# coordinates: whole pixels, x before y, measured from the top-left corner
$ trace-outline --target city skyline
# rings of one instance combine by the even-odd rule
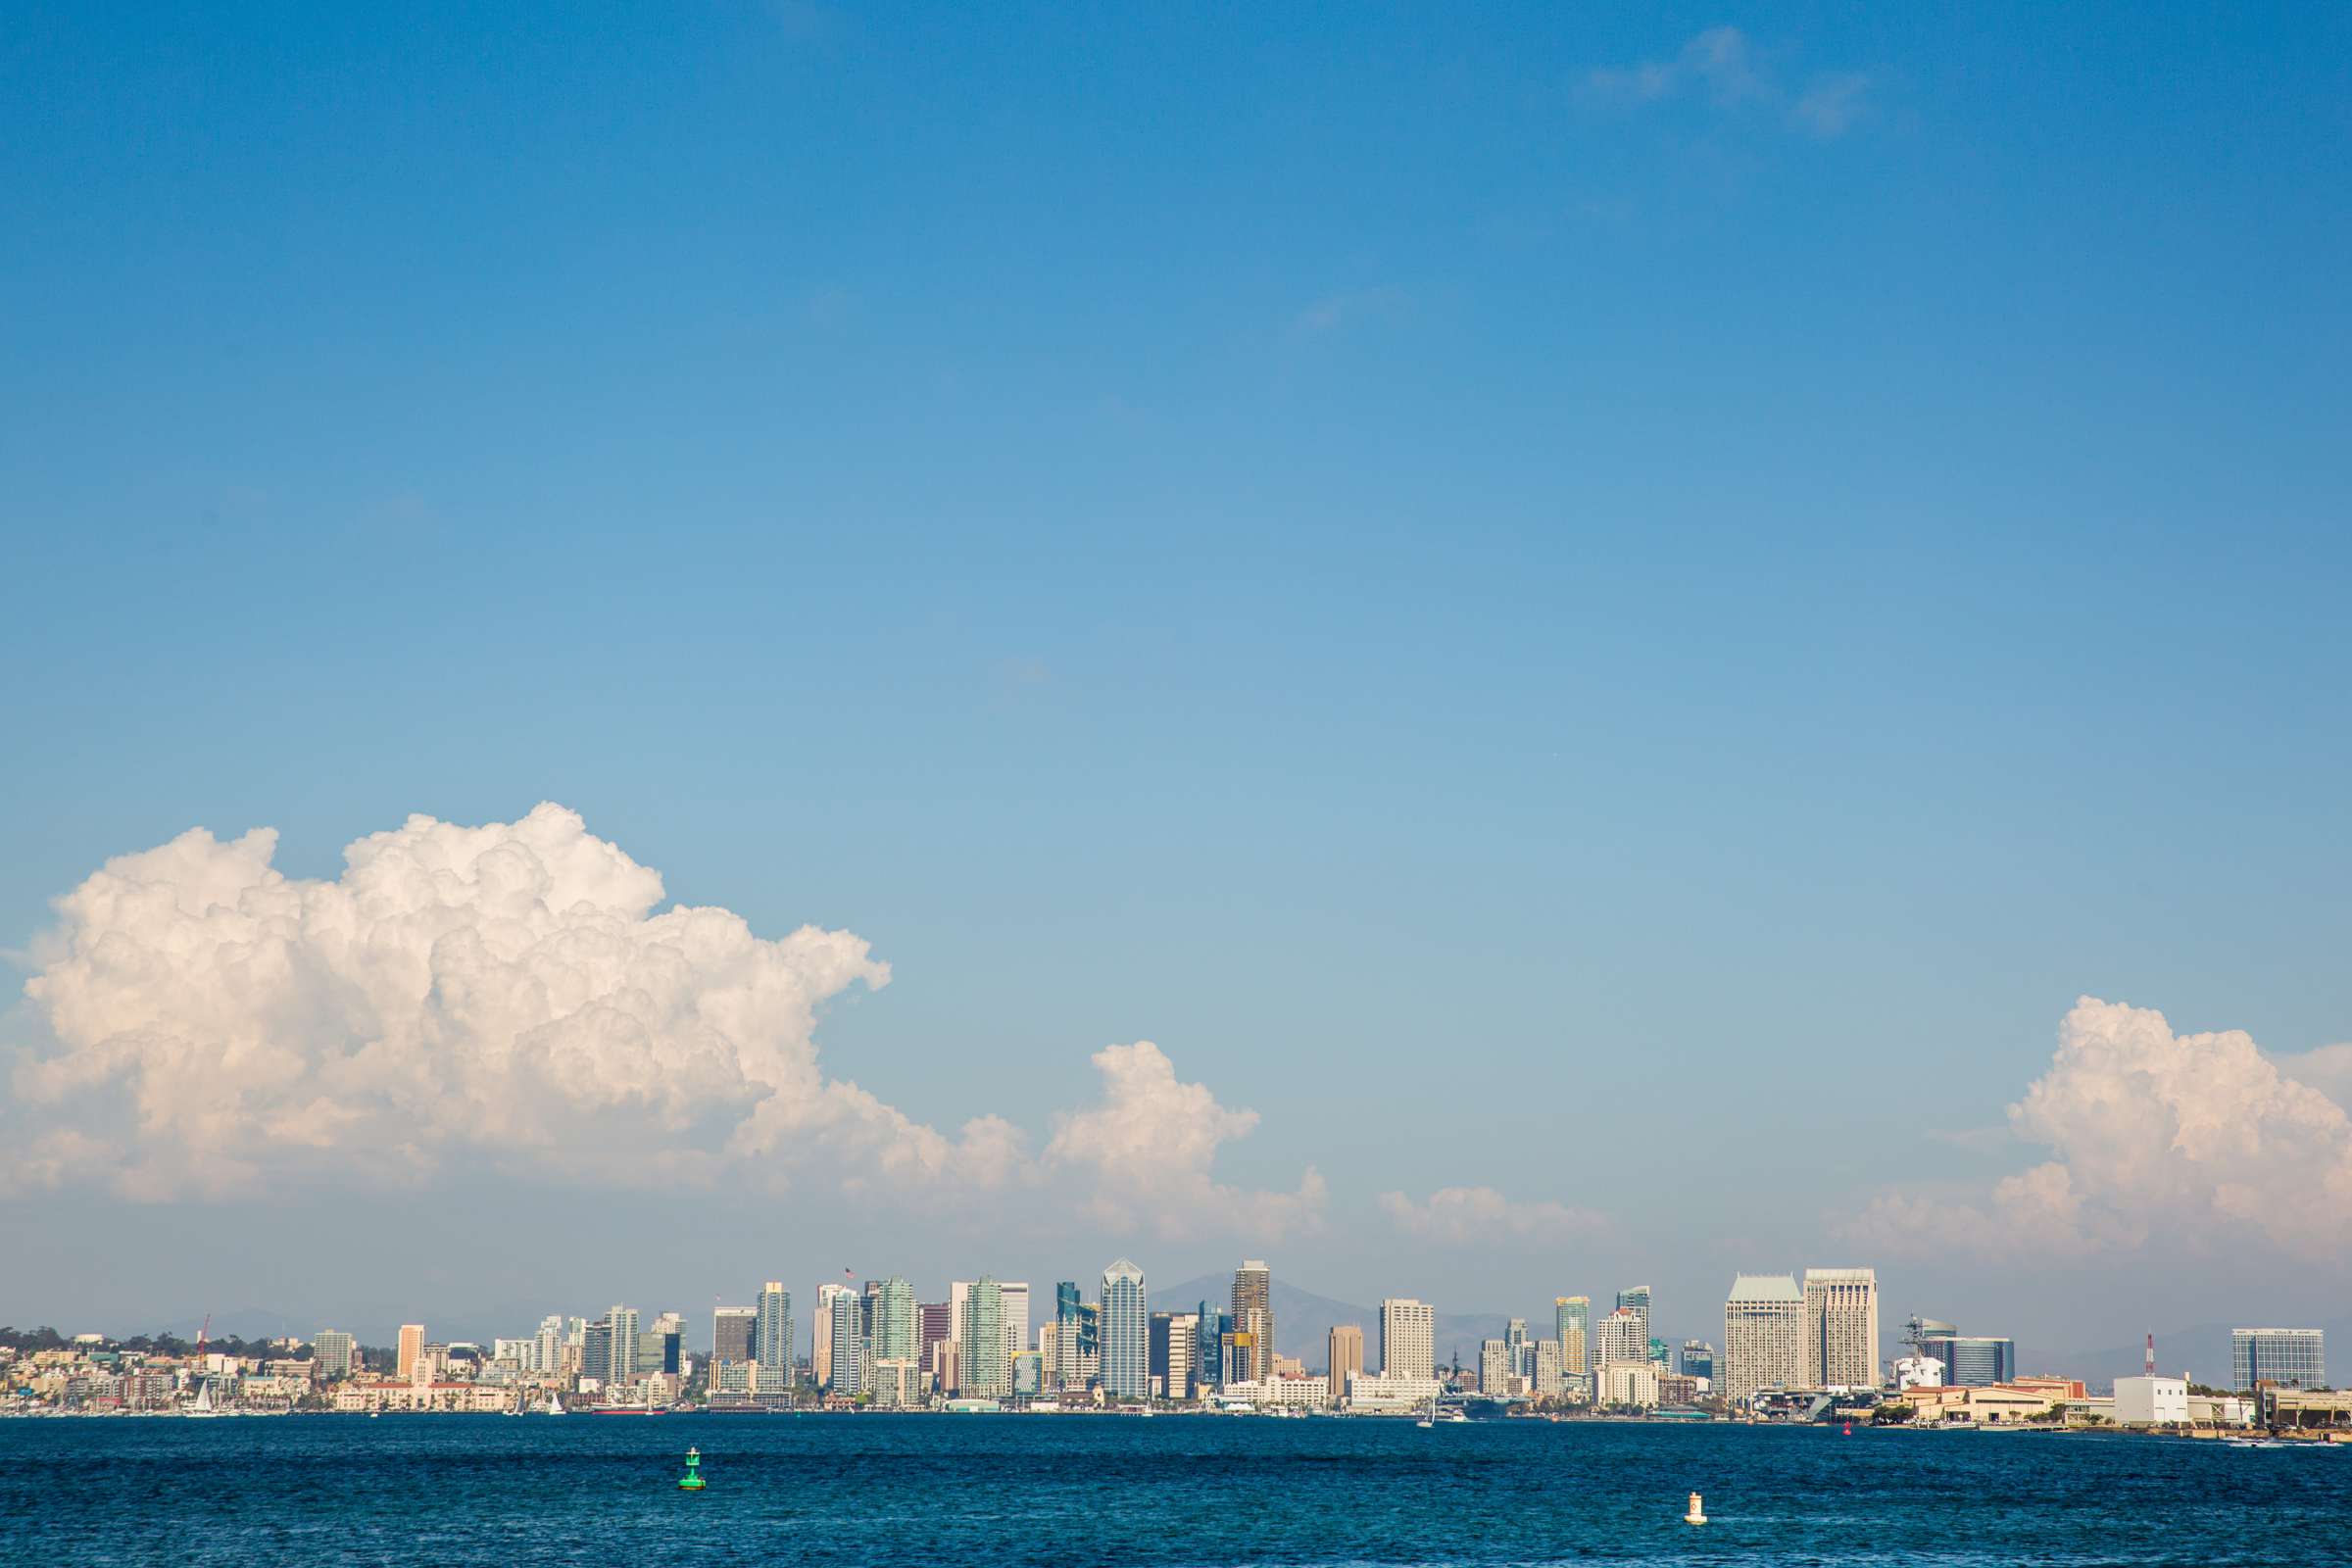
[[[0,863],[0,1319],[253,1311],[348,1324],[392,1298],[483,1323],[798,1271],[795,1334],[816,1323],[815,1263],[1029,1283],[1038,1295],[1125,1256],[1179,1281],[1260,1257],[1345,1301],[1409,1297],[1545,1324],[1563,1291],[1591,1294],[1590,1356],[1632,1280],[1656,1289],[1655,1338],[1706,1337],[1726,1277],[1870,1265],[1886,1309],[2063,1349],[2229,1320],[2250,1295],[2280,1321],[2335,1321],[2352,1296],[2352,966],[2345,965],[2346,443],[2351,203],[2338,9],[1563,10],[1055,13],[904,4],[564,11],[421,2],[395,20],[224,9],[157,25],[69,9],[0,63],[24,327],[0,366],[0,653],[12,681]]]
[[[1620,1289],[1596,1356],[1581,1365],[1587,1297],[1560,1297],[1543,1334],[1516,1316],[1467,1357],[1434,1344],[1435,1304],[1401,1297],[1314,1330],[1326,1357],[1271,1351],[1253,1330],[1271,1311],[1273,1273],[1262,1259],[1245,1260],[1229,1277],[1242,1310],[1204,1319],[1182,1303],[1200,1281],[1178,1286],[1172,1311],[1154,1307],[1143,1268],[1123,1256],[1104,1266],[1091,1303],[1080,1281],[1055,1283],[1054,1314],[1034,1327],[1006,1302],[1030,1295],[1026,1282],[952,1281],[933,1303],[903,1276],[821,1282],[806,1358],[787,1342],[793,1307],[789,1287],[766,1281],[753,1306],[714,1304],[704,1339],[675,1308],[652,1313],[619,1301],[595,1317],[551,1313],[528,1333],[468,1338],[427,1321],[406,1321],[380,1345],[336,1327],[272,1343],[310,1346],[318,1381],[356,1374],[363,1348],[392,1382],[446,1391],[457,1408],[475,1408],[471,1369],[493,1361],[514,1377],[564,1370],[583,1396],[667,1375],[665,1400],[685,1392],[736,1401],[816,1396],[887,1408],[936,1406],[936,1398],[1198,1401],[1206,1391],[1271,1407],[1350,1403],[1360,1376],[1374,1413],[1399,1413],[1429,1379],[1473,1375],[1469,1388],[1504,1399],[1644,1405],[1726,1399],[1739,1409],[1793,1390],[1850,1391],[1877,1399],[1917,1386],[1989,1389],[1997,1404],[2068,1383],[2103,1392],[2095,1369],[2021,1363],[2012,1340],[1960,1334],[1948,1322],[1913,1317],[1896,1347],[1882,1337],[1875,1269],[1806,1267],[1801,1276],[1739,1275],[1724,1297],[1721,1343],[1643,1338],[1655,1293],[1647,1285]],[[2227,1379],[2184,1369],[2182,1387],[2327,1389],[2323,1328],[2236,1327],[2229,1332]],[[1379,1361],[1368,1362],[1363,1319],[1377,1316]],[[74,1343],[98,1346],[106,1336],[80,1332]],[[2160,1366],[2151,1336],[2146,1365]]]

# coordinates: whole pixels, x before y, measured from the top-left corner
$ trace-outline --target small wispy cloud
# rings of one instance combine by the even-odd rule
[[[1643,62],[1628,68],[1598,68],[1587,74],[1586,88],[1594,97],[1627,104],[1644,104],[1670,98],[1688,87],[1701,87],[1718,106],[1730,107],[1764,94],[1769,84],[1746,35],[1737,27],[1720,24],[1697,33],[1670,59]]]
[[[1716,26],[1701,32],[1685,46],[1682,59],[1685,70],[1704,86],[1714,103],[1730,107],[1767,94],[1770,86],[1758,67],[1746,36],[1735,26]]]
[[[1595,102],[1629,108],[1660,103],[1689,93],[1700,95],[1718,111],[1749,110],[1781,111],[1790,124],[1820,138],[1830,140],[1844,133],[1864,113],[1870,80],[1865,74],[1852,72],[1818,74],[1795,92],[1781,83],[1766,57],[1740,27],[1722,24],[1701,30],[1670,57],[1623,67],[1596,68],[1585,74],[1584,95]]]
[[[1867,76],[1858,73],[1844,73],[1819,76],[1793,104],[1791,117],[1797,124],[1817,136],[1830,140],[1843,134],[1865,109],[1865,97],[1870,84]]]
[[[1597,68],[1588,73],[1585,85],[1590,95],[1606,100],[1636,104],[1652,102],[1669,96],[1678,84],[1678,64],[1669,62],[1648,62],[1629,68]]]
[[[1289,327],[1293,335],[1309,336],[1328,334],[1365,319],[1392,315],[1403,307],[1408,298],[1400,288],[1382,286],[1331,294],[1312,303],[1293,318]]]
[[[1606,1230],[1607,1219],[1599,1213],[1551,1200],[1512,1201],[1494,1187],[1444,1187],[1418,1202],[1400,1192],[1383,1193],[1378,1202],[1403,1232],[1423,1241],[1455,1246],[1562,1241]]]

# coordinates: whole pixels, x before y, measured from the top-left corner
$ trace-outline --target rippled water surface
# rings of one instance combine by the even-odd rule
[[[1211,1418],[683,1416],[656,1418],[341,1417],[0,1421],[0,1565],[728,1563],[1087,1565],[1695,1563],[1937,1564],[2352,1563],[2352,1450],[2230,1449],[2209,1443],[2107,1437],[1494,1422],[1422,1430],[1408,1422]],[[689,1444],[703,1449],[709,1490],[693,1495],[674,1487]],[[1696,1530],[1679,1522],[1688,1491],[1703,1491],[1712,1523]]]

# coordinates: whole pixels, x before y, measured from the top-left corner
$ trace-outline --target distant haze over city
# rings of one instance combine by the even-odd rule
[[[393,16],[205,8],[164,25],[66,7],[0,64],[15,325],[1,363],[0,1326],[509,1334],[625,1302],[690,1326],[769,1282],[1089,1280],[1127,1257],[1164,1301],[1253,1257],[1335,1311],[1411,1296],[1470,1331],[1646,1284],[1663,1336],[1717,1338],[1735,1278],[1875,1268],[1883,1342],[1914,1314],[2098,1367],[2157,1335],[2162,1362],[2213,1371],[2229,1325],[2339,1325],[2352,1307],[2352,774],[2346,167],[2341,21],[1915,9],[1725,16],[1553,7],[1236,13],[763,4],[580,19],[431,4]]]

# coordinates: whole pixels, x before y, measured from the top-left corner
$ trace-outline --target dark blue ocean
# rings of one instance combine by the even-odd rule
[[[1409,1422],[1212,1418],[691,1416],[653,1418],[346,1417],[0,1420],[0,1565],[91,1564],[888,1564],[1091,1565],[1691,1563],[1696,1564],[2257,1564],[2352,1562],[2352,1448],[2234,1450],[2214,1444],[2118,1437],[1495,1422],[1421,1430]],[[674,1487],[689,1444],[703,1449],[709,1490],[689,1495]],[[1696,1530],[1680,1522],[1688,1491],[1702,1491],[1713,1522]]]

